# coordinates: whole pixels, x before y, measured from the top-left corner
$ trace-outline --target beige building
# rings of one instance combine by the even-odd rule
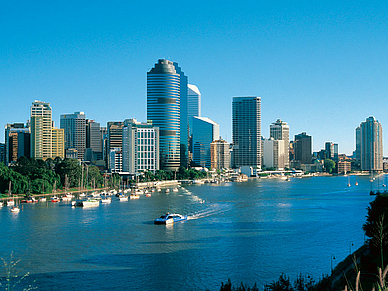
[[[275,140],[280,140],[284,141],[283,154],[280,154],[282,157],[284,164],[281,166],[289,168],[289,127],[287,123],[279,119],[278,118],[276,122],[271,124],[270,127],[270,138],[272,138]]]
[[[211,169],[217,169],[230,168],[230,151],[229,149],[230,147],[228,142],[224,140],[220,139],[220,140],[213,141],[210,145],[211,165]]]
[[[64,129],[53,128],[52,131],[52,158],[61,157],[59,158],[64,159],[65,155],[64,144]]]
[[[351,162],[347,161],[339,161],[337,165],[338,165],[338,171],[339,175],[341,173],[347,174],[346,173],[351,171]]]

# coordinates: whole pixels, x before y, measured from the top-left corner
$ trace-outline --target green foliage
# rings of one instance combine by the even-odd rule
[[[306,291],[321,290],[325,290],[323,289],[317,289],[315,283],[315,281],[309,276],[304,276],[300,274],[295,281],[294,284],[291,283],[290,278],[282,274],[277,281],[273,281],[272,283],[265,285],[264,290],[267,291]]]
[[[82,172],[81,165],[80,165],[78,160],[74,159],[65,159],[60,163],[58,164],[56,168],[56,172],[60,177],[60,178],[62,185],[70,187],[70,188],[74,187],[78,187],[80,183]],[[68,186],[65,182],[67,176],[68,182]]]
[[[335,168],[336,166],[336,165],[334,161],[330,159],[325,159],[324,162],[324,166],[326,170],[326,172],[327,172],[331,174]]]
[[[20,194],[27,193],[28,187],[28,178],[15,171],[7,167],[2,163],[0,163],[0,192],[4,193],[8,193],[9,188],[9,184],[11,181],[11,192],[15,194]]]

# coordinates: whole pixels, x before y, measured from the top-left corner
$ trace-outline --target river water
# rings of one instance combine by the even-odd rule
[[[294,279],[301,273],[311,276],[317,280],[348,255],[362,245],[364,241],[362,226],[365,221],[366,208],[375,197],[369,195],[370,187],[369,177],[337,177],[292,178],[290,182],[278,179],[254,179],[241,183],[186,185],[179,192],[153,193],[151,197],[141,196],[139,200],[119,201],[113,197],[112,203],[89,209],[72,208],[68,202],[24,204],[21,213],[11,213],[7,207],[0,208],[1,257],[7,260],[12,252],[15,258],[21,259],[17,266],[18,273],[30,272],[30,276],[22,282],[30,283],[42,290],[219,290],[221,283],[230,279],[235,284],[242,282],[250,286],[256,282],[260,289],[283,273]],[[153,225],[153,220],[168,211],[188,215],[190,220],[169,226]],[[346,186],[349,180],[352,186]]]

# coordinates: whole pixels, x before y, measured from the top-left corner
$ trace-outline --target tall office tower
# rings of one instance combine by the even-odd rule
[[[188,104],[188,78],[181,69],[176,62],[173,62],[176,72],[180,77],[180,166],[187,168],[188,166],[188,144],[189,135]]]
[[[269,138],[271,139],[267,139],[263,140],[263,164],[266,168],[273,167],[280,170],[284,169],[285,167],[286,156],[288,156],[288,152],[286,155],[284,148],[285,148],[285,140],[276,140],[273,138]]]
[[[233,133],[232,131],[233,147],[233,167],[236,168],[243,166],[249,166],[261,168],[261,161],[262,157],[261,146],[261,97],[252,96],[254,97],[234,97],[232,103],[232,125]]]
[[[295,135],[294,141],[294,145],[295,159],[296,160],[300,162],[300,164],[311,164],[312,158],[312,140],[311,136],[307,135],[306,132],[302,132],[301,134]]]
[[[196,116],[201,117],[201,94],[199,90],[196,86],[192,84],[188,84],[188,90],[187,97],[188,103],[187,101],[188,106],[187,113],[188,121],[190,121],[190,118]]]
[[[109,163],[108,167],[110,172],[113,173],[117,173],[122,172],[122,149],[120,148],[111,148],[109,152]]]
[[[325,158],[328,159],[334,159],[334,144],[331,142],[326,142],[325,145]]]
[[[22,123],[15,123],[13,124],[7,124],[5,127],[5,165],[9,165],[9,163],[17,161],[21,156],[30,157],[30,129],[27,124],[26,126]]]
[[[212,142],[210,146],[211,164],[211,169],[226,169],[230,167],[230,146],[228,142],[224,140],[220,139]]]
[[[284,142],[284,164],[283,168],[285,167],[289,168],[289,127],[287,123],[282,121],[283,120],[278,119],[276,122],[271,124],[270,127],[270,137],[274,139],[275,140],[283,140]]]
[[[357,127],[355,130],[355,136],[356,148],[354,153],[354,157],[356,160],[357,161],[361,161],[361,127]]]
[[[5,143],[0,143],[0,163],[1,163],[5,164],[6,156],[5,158],[6,154],[6,148]]]
[[[173,62],[167,60],[161,59],[155,65],[147,74],[147,120],[151,121],[154,126],[159,128],[160,138],[159,136],[160,164],[160,169],[175,171],[179,169],[181,156],[180,153],[181,144],[180,133],[181,128],[180,117],[181,75],[177,72],[176,67]]]
[[[116,148],[122,149],[122,136],[123,122],[108,122],[107,125],[107,134],[106,132],[107,138],[107,147],[106,145],[107,160],[108,166],[110,163],[109,159],[110,155],[110,150],[113,149],[118,149]]]
[[[371,171],[383,171],[383,144],[382,127],[380,123],[372,116],[367,118],[365,122],[362,122],[360,126],[361,130],[361,169]]]
[[[123,158],[123,172],[138,173],[147,170],[155,173],[156,170],[159,170],[159,129],[151,124],[153,123],[141,123],[134,119],[128,119],[124,121],[122,154]]]
[[[48,158],[52,158],[52,108],[50,107],[50,103],[47,103],[39,101],[33,101],[31,108],[31,141],[30,143],[31,149],[30,153],[32,158],[37,159],[41,159],[45,160]]]
[[[86,119],[86,150],[89,154],[90,155],[87,159],[85,156],[85,160],[91,161],[94,160],[102,160],[103,158],[103,153],[102,155],[103,150],[102,139],[100,123],[88,119],[87,121]],[[85,155],[86,157],[86,152]]]
[[[65,134],[64,129],[53,128],[52,131],[52,158],[54,158],[58,157],[62,159],[66,158],[65,157]]]
[[[219,124],[208,118],[204,117],[191,117],[190,127],[193,147],[193,161],[197,164],[203,167],[211,168],[211,161],[210,144],[215,140],[219,140]]]
[[[72,149],[76,149],[77,151],[78,159],[82,161],[84,158],[84,154],[86,146],[86,121],[84,112],[76,112],[73,114],[64,114],[60,116],[60,128],[64,129],[65,139],[65,150]]]

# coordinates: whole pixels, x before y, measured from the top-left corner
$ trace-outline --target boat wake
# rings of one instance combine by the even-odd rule
[[[226,205],[215,204],[210,206],[205,209],[198,211],[192,214],[189,214],[187,217],[188,220],[192,220],[202,218],[208,217],[213,215],[220,214],[226,212],[230,210],[230,206]]]

